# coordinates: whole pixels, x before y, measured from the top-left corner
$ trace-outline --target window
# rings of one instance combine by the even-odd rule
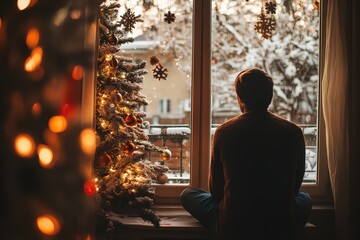
[[[313,195],[324,195],[327,176],[326,165],[322,143],[323,134],[320,130],[323,123],[320,108],[320,78],[321,72],[320,63],[320,8],[313,0],[293,1],[277,1],[276,14],[267,16],[277,22],[271,40],[262,39],[260,34],[254,31],[254,26],[267,1],[236,1],[226,0],[198,1],[172,0],[170,1],[155,1],[148,5],[146,1],[131,1],[134,6],[143,5],[139,12],[143,17],[142,30],[134,34],[135,42],[124,47],[123,52],[132,57],[148,59],[152,56],[157,56],[164,67],[168,69],[167,79],[157,80],[152,77],[152,66],[148,64],[148,74],[144,83],[144,93],[150,101],[147,111],[147,116],[151,126],[148,132],[151,141],[157,145],[169,147],[173,154],[171,160],[165,162],[170,169],[168,184],[157,186],[157,194],[164,197],[178,196],[185,184],[206,188],[209,168],[211,137],[218,125],[228,119],[240,113],[233,88],[233,81],[238,72],[246,67],[255,66],[265,69],[274,78],[274,96],[270,110],[298,124],[303,130],[306,143],[306,172],[303,187]],[[168,11],[175,13],[176,21],[170,24],[163,21],[163,14]],[[152,161],[157,161],[155,156],[149,156]]]

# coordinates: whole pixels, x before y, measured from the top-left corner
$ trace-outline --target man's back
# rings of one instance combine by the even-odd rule
[[[267,239],[271,236],[281,239],[289,239],[293,222],[293,206],[294,196],[301,184],[304,172],[305,149],[303,136],[299,127],[292,123],[276,116],[266,111],[255,111],[243,114],[226,122],[219,127],[214,137],[212,157],[212,168],[210,180],[210,190],[215,200],[220,202],[219,211],[219,217],[220,231],[230,236],[236,235],[245,239]]]

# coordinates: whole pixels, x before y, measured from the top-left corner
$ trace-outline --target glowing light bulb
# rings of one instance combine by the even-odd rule
[[[14,143],[14,147],[17,154],[21,157],[32,157],[35,151],[35,143],[33,139],[30,135],[26,134],[18,134],[20,135],[16,136]]]
[[[18,0],[17,2],[17,6],[20,11],[24,10],[25,9],[29,6],[31,1],[29,0]]]
[[[73,68],[72,73],[72,78],[75,80],[81,80],[83,77],[83,67],[81,65],[77,65]]]
[[[84,129],[80,134],[80,145],[83,152],[90,155],[91,154],[95,151],[96,143],[96,139],[94,131],[92,129],[88,128],[89,129]]]
[[[37,149],[38,154],[39,158],[39,162],[42,167],[46,168],[50,168],[53,164],[53,153],[51,149],[48,146],[44,145],[39,145]]]
[[[51,235],[49,236],[55,235],[59,233],[61,227],[59,222],[54,216],[50,215],[41,215],[43,216],[39,216],[36,221],[38,229],[40,230],[40,232],[46,235]]]
[[[49,127],[50,130],[55,133],[59,133],[65,131],[67,127],[67,123],[66,119],[62,116],[55,116],[50,118],[48,123]]]

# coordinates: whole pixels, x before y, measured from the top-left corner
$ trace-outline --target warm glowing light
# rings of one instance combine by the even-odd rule
[[[126,74],[125,73],[121,73],[120,78],[125,79],[126,78]]]
[[[2,27],[2,19],[0,17],[0,30]]]
[[[39,158],[39,162],[42,167],[47,168],[51,167],[53,162],[53,153],[51,149],[48,146],[44,145],[39,145],[37,149],[38,154]]]
[[[32,157],[35,151],[35,143],[33,139],[30,135],[26,134],[18,134],[20,135],[16,136],[14,143],[14,147],[17,154],[21,157]]]
[[[70,15],[73,20],[76,20],[80,18],[81,16],[81,11],[79,10],[73,10]]]
[[[33,104],[32,109],[32,114],[35,116],[40,116],[42,112],[42,107],[40,103],[37,102]]]
[[[93,180],[91,179],[87,180],[84,184],[84,192],[85,194],[90,196],[95,194],[96,192],[96,186]]]
[[[76,65],[73,69],[72,74],[72,78],[75,80],[81,80],[83,77],[83,67],[80,65]]]
[[[36,221],[37,222],[37,226],[40,231],[41,232],[46,235],[55,235],[59,233],[60,229],[60,224],[59,222],[54,216],[50,215],[41,215],[43,216],[39,216]]]
[[[105,55],[105,60],[108,61],[112,60],[113,56],[112,54],[108,53],[106,54]]]
[[[18,0],[17,2],[17,6],[19,10],[23,10],[27,8],[30,4],[31,1],[29,0]]]
[[[91,240],[91,235],[89,234],[87,235],[85,240]]]
[[[31,55],[26,60],[24,66],[25,71],[30,72],[32,72],[38,69],[39,68],[42,61],[43,51],[41,47],[35,47],[37,48],[33,49]]]
[[[38,45],[40,36],[38,29],[34,28],[31,28],[28,32],[26,38],[26,43],[29,48],[32,49],[36,47]]]
[[[80,144],[81,148],[86,154],[90,154],[94,153],[96,145],[96,139],[94,131],[92,129],[88,128],[89,129],[84,129],[80,134]]]
[[[67,123],[66,119],[62,116],[55,116],[50,118],[48,123],[49,127],[49,128],[52,132],[59,133],[65,131],[67,127]]]
[[[110,75],[111,71],[110,66],[105,66],[104,69],[104,74],[109,75]]]

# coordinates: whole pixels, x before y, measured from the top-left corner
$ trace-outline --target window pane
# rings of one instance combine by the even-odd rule
[[[166,147],[172,152],[172,157],[168,160],[162,162],[158,153],[150,153],[149,159],[154,162],[163,163],[169,167],[168,178],[167,184],[188,184],[190,179],[190,154],[191,90],[192,21],[192,13],[193,1],[178,0],[174,1],[161,1],[139,0],[137,1],[124,1],[126,6],[134,10],[137,15],[141,15],[142,22],[137,24],[133,32],[134,42],[122,46],[122,54],[131,58],[146,60],[148,73],[144,76],[144,80],[142,94],[146,96],[149,104],[143,109],[147,115],[145,121],[149,121],[149,127],[145,132],[149,137],[150,141],[157,146]],[[150,59],[155,56],[163,67],[167,69],[167,76],[160,79],[153,76],[156,64],[152,65]],[[170,12],[175,14],[175,21],[169,23],[165,21],[164,16]],[[125,7],[122,11],[126,11]]]
[[[319,41],[320,19],[319,5],[314,5],[314,0],[290,1],[271,0],[267,1],[247,1],[213,0],[212,11],[213,20],[212,31],[212,134],[218,125],[240,113],[233,84],[235,78],[240,71],[250,67],[258,67],[263,69],[273,77],[274,83],[274,96],[269,110],[279,115],[298,124],[303,130],[306,142],[306,170],[304,182],[316,182],[317,160],[317,136],[318,130],[317,123],[319,72]],[[275,30],[269,33],[273,36],[269,39],[269,35],[261,35],[254,30],[255,25],[259,19],[258,15],[262,13],[272,21],[276,21]],[[266,13],[266,7],[269,2],[276,3],[276,14]]]

